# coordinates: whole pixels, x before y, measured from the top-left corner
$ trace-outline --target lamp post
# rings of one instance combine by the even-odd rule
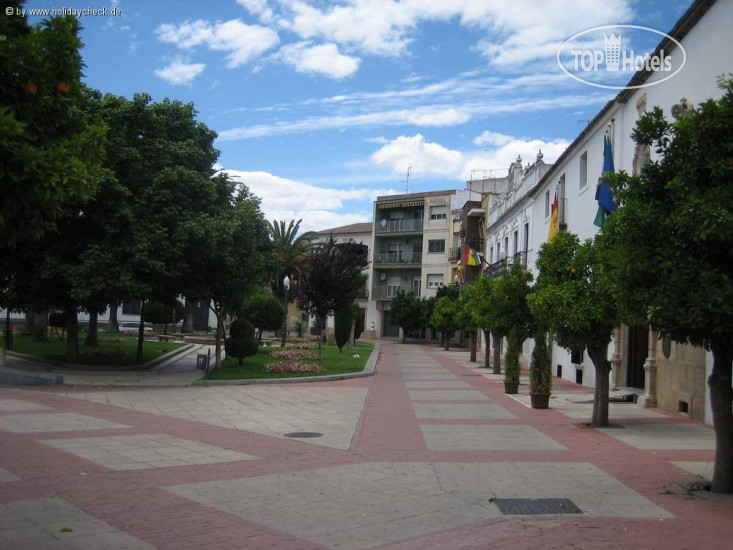
[[[284,348],[286,343],[287,321],[287,296],[290,284],[290,278],[286,275],[283,280],[283,286],[284,290],[283,295],[284,313],[283,315],[282,334],[281,347]]]

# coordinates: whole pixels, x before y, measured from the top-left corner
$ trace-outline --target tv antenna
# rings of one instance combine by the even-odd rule
[[[412,166],[408,166],[405,177],[405,179],[401,181],[405,184],[405,193],[409,195],[409,184],[411,180],[412,179],[412,181],[416,181],[420,179],[420,178],[411,178],[412,170]]]

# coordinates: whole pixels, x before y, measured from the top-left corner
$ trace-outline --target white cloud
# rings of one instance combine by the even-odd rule
[[[486,130],[480,135],[476,137],[472,142],[476,145],[495,145],[500,146],[512,142],[515,138],[504,134],[493,132]]]
[[[454,175],[460,170],[462,163],[462,152],[448,149],[436,143],[426,142],[420,133],[413,136],[400,136],[382,147],[370,157],[375,164],[387,164],[395,173],[402,173],[411,165],[416,172],[446,175]]]
[[[454,108],[427,106],[414,109],[406,109],[354,115],[344,115],[313,117],[295,121],[283,120],[274,123],[239,127],[219,132],[219,138],[224,141],[276,135],[292,134],[329,129],[341,129],[350,127],[388,126],[409,124],[419,126],[448,126],[462,123],[469,119],[468,114]]]
[[[337,79],[344,78],[351,75],[357,71],[361,60],[339,53],[338,47],[333,43],[312,46],[309,41],[286,45],[276,54],[276,58],[293,67],[300,73],[311,74],[318,74]]]
[[[228,68],[236,68],[259,56],[280,42],[276,32],[269,28],[257,25],[248,25],[236,19],[230,21],[213,23],[202,20],[197,20],[192,22],[186,21],[178,25],[168,23],[160,25],[155,31],[160,41],[173,44],[180,49],[190,50],[199,46],[205,46],[213,51],[224,51],[229,53],[226,57]]]
[[[206,65],[202,63],[186,63],[180,60],[176,60],[161,69],[156,69],[154,72],[156,76],[173,85],[180,85],[191,86],[196,77],[204,71]]]
[[[527,140],[508,136],[502,136],[511,139],[502,143],[494,143],[495,147],[486,151],[468,153],[464,155],[464,162],[459,177],[463,180],[471,179],[472,171],[496,170],[498,174],[506,173],[506,169],[521,155],[523,164],[535,162],[537,154],[541,150],[544,156],[544,163],[553,163],[568,146],[569,142],[563,138],[549,141],[538,139],[531,139]]]
[[[343,189],[320,187],[282,177],[264,171],[243,171],[226,169],[226,173],[234,179],[243,183],[257,196],[261,199],[261,208],[267,219],[303,219],[303,228],[307,230],[320,230],[360,222],[369,221],[371,217],[371,202],[379,195],[396,194],[394,190],[358,188]],[[355,203],[357,212],[344,212],[346,203]]]

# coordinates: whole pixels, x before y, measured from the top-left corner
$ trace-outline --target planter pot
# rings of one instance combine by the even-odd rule
[[[532,408],[539,409],[547,409],[549,406],[550,393],[530,393],[531,400],[531,404]]]
[[[519,381],[509,381],[505,380],[504,383],[505,389],[505,393],[508,394],[517,394],[518,392]]]

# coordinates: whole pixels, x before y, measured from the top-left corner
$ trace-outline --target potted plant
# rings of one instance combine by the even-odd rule
[[[521,352],[522,340],[517,327],[512,327],[509,333],[508,340],[508,348],[505,357],[505,380],[504,378],[505,393],[510,394],[516,394],[518,391],[520,371],[519,358]]]
[[[547,334],[545,328],[538,326],[535,336],[535,346],[532,354],[530,368],[530,388],[531,404],[532,408],[540,409],[544,409],[548,408],[552,385],[551,358],[547,343]]]

